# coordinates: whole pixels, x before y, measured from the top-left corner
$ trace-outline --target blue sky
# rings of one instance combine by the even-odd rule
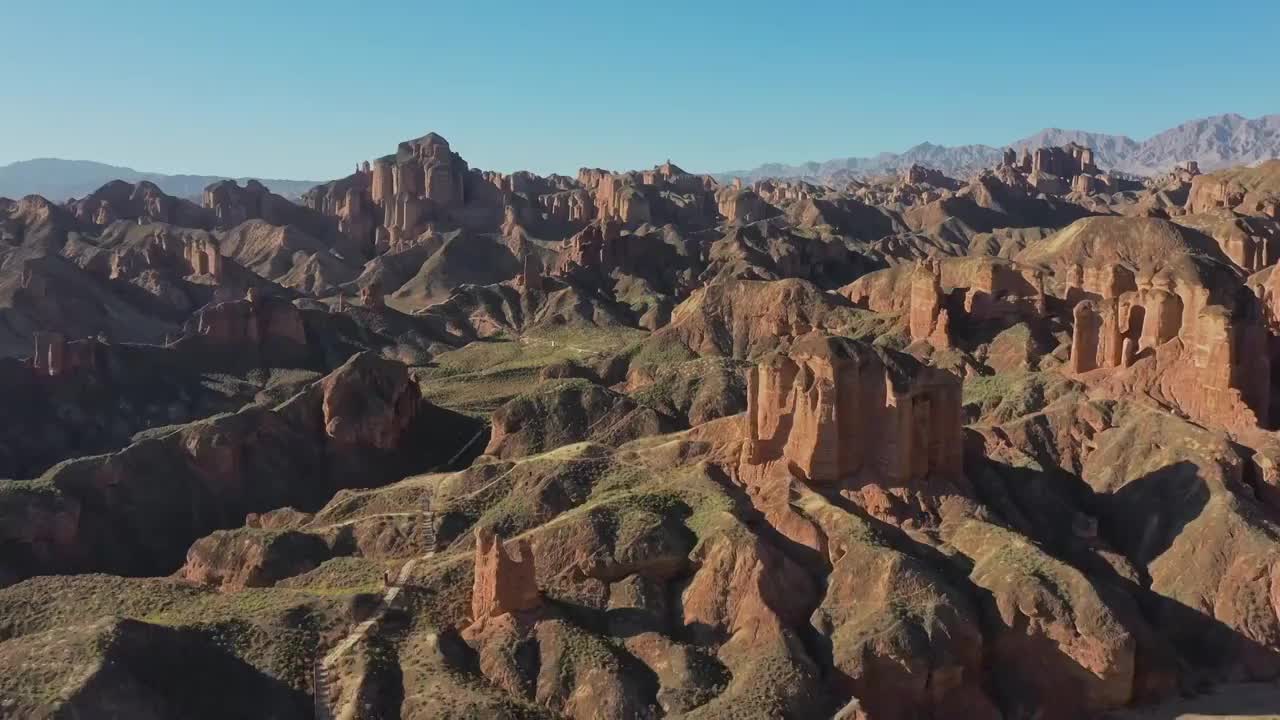
[[[1147,136],[1185,120],[1228,111],[1253,116],[1280,111],[1274,36],[1280,25],[1280,1],[1238,0],[1228,6],[1183,0],[1050,3],[990,1],[765,2],[712,0],[597,2],[465,0],[285,3],[277,0],[200,2],[50,0],[8,3],[1,11],[0,163],[47,156],[104,161],[152,171],[322,179],[346,174],[356,161],[391,152],[398,141],[437,130],[476,168],[572,173],[583,164],[617,169],[647,167],[669,158],[694,172],[739,169],[769,161],[798,162],[905,149],[918,142],[1000,144],[1050,126]]]

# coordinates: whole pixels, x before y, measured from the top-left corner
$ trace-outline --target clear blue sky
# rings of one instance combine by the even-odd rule
[[[276,0],[199,2],[46,0],[7,3],[0,13],[0,163],[45,156],[95,160],[155,171],[320,179],[346,174],[356,161],[393,151],[397,142],[433,130],[443,134],[473,166],[504,171],[573,172],[581,165],[639,169],[668,159],[694,171],[741,169],[769,161],[795,162],[902,150],[918,142],[1000,144],[1051,126],[1128,134],[1140,139],[1185,120],[1227,111],[1254,116],[1280,111],[1276,78],[1280,1],[1244,0],[1218,5],[1197,0],[1076,2],[920,0],[767,2],[707,0],[529,1]]]

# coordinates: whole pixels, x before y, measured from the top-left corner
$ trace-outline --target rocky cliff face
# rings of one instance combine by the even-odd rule
[[[959,475],[961,462],[959,381],[947,373],[922,367],[908,356],[895,356],[854,342],[814,334],[799,339],[785,355],[777,355],[761,363],[748,377],[748,438],[744,463],[752,468],[777,464],[812,486],[858,485],[860,476],[888,485],[916,485],[931,476],[946,479]]]
[[[574,177],[474,170],[444,138],[430,133],[313,190],[299,207],[253,183],[211,185],[200,209],[139,185],[112,184],[79,201],[0,200],[0,478],[0,528],[0,696],[23,717],[83,713],[96,700],[184,715],[223,680],[261,689],[266,714],[410,717],[640,717],[1081,718],[1153,703],[1220,682],[1280,678],[1280,606],[1269,593],[1280,562],[1280,445],[1273,436],[1280,299],[1270,166],[1219,172],[1187,162],[1143,183],[1111,171],[1115,139],[1052,135],[999,152],[978,175],[958,181],[922,159],[946,155],[935,147],[886,177],[723,182],[665,163],[640,171],[584,169]],[[189,651],[208,671],[158,673],[147,648]]]
[[[112,571],[130,574],[168,572],[176,566],[173,550],[214,528],[236,523],[247,513],[285,505],[315,506],[340,487],[372,485],[448,458],[461,448],[471,423],[421,401],[403,366],[365,354],[356,356],[329,376],[274,409],[258,406],[175,428],[167,433],[142,439],[113,454],[86,458],[59,465],[31,483],[7,483],[0,530],[12,552],[4,562],[11,577],[56,572]]]

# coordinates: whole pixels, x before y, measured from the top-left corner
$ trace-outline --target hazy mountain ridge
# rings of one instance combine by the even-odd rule
[[[169,194],[180,197],[199,197],[207,185],[227,178],[226,176],[181,174],[172,175],[140,171],[131,168],[90,161],[40,158],[16,162],[0,167],[0,197],[19,198],[29,194],[36,194],[59,201],[88,194],[110,181],[119,179],[129,182],[150,181]],[[276,179],[258,179],[273,191],[291,199],[297,199],[307,190],[319,183],[315,181]],[[248,178],[233,178],[242,183]]]
[[[1051,127],[998,148],[980,144],[949,147],[925,142],[900,153],[883,153],[868,157],[854,157],[792,165],[769,163],[751,170],[716,173],[717,177],[751,180],[767,177],[827,178],[838,174],[869,175],[887,173],[915,163],[937,168],[951,175],[963,176],[997,163],[1005,147],[1021,148],[1060,145],[1075,142],[1093,148],[1100,167],[1141,175],[1157,174],[1187,160],[1196,160],[1204,170],[1242,164],[1251,164],[1280,156],[1280,113],[1249,119],[1236,114],[1226,114],[1187,122],[1140,142],[1127,136]]]

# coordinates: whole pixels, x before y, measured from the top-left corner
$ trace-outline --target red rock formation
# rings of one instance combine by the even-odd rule
[[[1049,263],[1067,300],[1076,302],[1069,372],[1088,374],[1095,370],[1128,371],[1092,379],[1129,392],[1146,392],[1164,399],[1198,421],[1233,428],[1269,423],[1270,387],[1270,355],[1262,305],[1252,293],[1242,288],[1229,263],[1211,238],[1160,220],[1091,218],[1077,223],[1045,241],[1042,248],[1019,255],[1022,260]]]
[[[939,322],[940,316],[944,316],[945,312],[942,307],[943,294],[940,282],[940,270],[937,261],[926,261],[917,265],[913,274],[910,293],[909,330],[913,340],[928,340],[932,338],[943,340],[942,347],[949,346],[945,326],[939,333],[939,325],[945,325],[946,320]]]
[[[867,274],[839,291],[853,303],[876,312],[902,313],[907,316],[908,332],[913,341],[927,341],[938,349],[953,347],[957,339],[952,337],[952,323],[982,323],[994,321],[1006,326],[1024,322],[1038,322],[1046,316],[1047,304],[1042,278],[1034,268],[997,258],[973,257],[969,258],[932,258],[916,264],[900,266]]]
[[[184,257],[191,268],[190,272],[195,275],[208,275],[217,280],[223,277],[223,258],[217,245],[212,241],[192,242],[184,247]]]
[[[1098,367],[1099,336],[1101,327],[1101,320],[1093,303],[1089,301],[1082,301],[1076,305],[1073,311],[1073,332],[1070,361],[1070,372],[1077,374],[1091,371]]]
[[[0,567],[17,569],[21,576],[98,571],[129,575],[156,575],[171,572],[191,542],[235,518],[288,505],[319,505],[339,488],[378,486],[459,456],[478,428],[469,418],[436,408],[423,400],[408,402],[402,395],[419,391],[403,365],[366,352],[352,357],[328,379],[310,384],[283,404],[271,408],[251,403],[241,410],[182,425],[160,437],[143,438],[116,452],[79,458],[50,469],[45,476],[56,493],[39,493],[18,501],[10,494],[0,506],[0,542],[6,549]],[[398,427],[404,429],[389,449],[388,438]]]
[[[294,531],[273,532],[233,531],[220,530],[193,543],[178,574],[183,580],[201,585],[215,587],[224,592],[241,590],[251,587],[269,587],[281,579],[295,576],[313,569],[333,553],[319,537]]]
[[[189,327],[192,334],[201,336],[217,345],[259,347],[267,341],[286,341],[303,347],[306,343],[306,334],[301,312],[289,302],[272,298],[261,298],[255,290],[251,289],[246,300],[222,302],[208,306],[200,310]]]
[[[1030,169],[1032,173],[1052,175],[1069,180],[1078,175],[1098,171],[1093,160],[1093,153],[1091,149],[1071,143],[1063,147],[1042,147],[1034,150]]]
[[[554,274],[564,275],[576,268],[592,269],[604,273],[611,272],[619,263],[621,228],[618,222],[595,221],[566,241],[566,248],[561,254]]]
[[[1192,178],[1190,191],[1186,205],[1186,210],[1191,213],[1199,213],[1218,208],[1233,209],[1243,204],[1247,190],[1243,185],[1233,179],[1214,175],[1201,175]]]
[[[588,222],[594,218],[596,210],[595,204],[589,192],[582,190],[570,190],[541,195],[540,200],[548,217],[559,222]]]
[[[518,559],[509,555],[503,541],[489,528],[478,528],[475,533],[475,558],[471,616],[473,623],[480,624],[486,619],[500,616],[509,613],[533,610],[540,606],[541,598],[537,585],[532,549],[527,539],[517,542]]]
[[[334,219],[314,210],[313,205],[321,202],[322,195],[315,188],[307,194],[312,198],[302,205],[295,204],[287,199],[272,192],[258,181],[250,180],[242,187],[232,180],[225,180],[210,185],[205,189],[202,199],[203,206],[214,214],[216,227],[223,229],[230,228],[252,219],[259,219],[274,225],[295,225],[317,238],[330,237],[338,227]]]
[[[717,204],[719,213],[731,224],[751,223],[764,218],[768,207],[755,191],[729,188],[725,188],[716,193]]]
[[[1075,177],[1072,182],[1072,192],[1078,193],[1086,195],[1094,193],[1098,184],[1097,180],[1093,175],[1081,174]]]
[[[813,333],[797,341],[786,354],[776,354],[761,362],[748,377],[748,438],[742,460],[745,475],[751,475],[768,466],[780,466],[808,483],[819,485],[844,484],[858,479],[890,486],[914,485],[927,477],[950,479],[961,475],[960,382],[947,372],[925,367],[912,358],[847,339]]]
[[[911,185],[929,185],[937,188],[956,189],[959,184],[954,180],[946,176],[942,171],[918,164],[913,164],[903,169],[900,175],[902,182]]]
[[[1221,208],[1200,213],[1180,215],[1175,221],[1180,225],[1198,230],[1212,237],[1219,245],[1224,253],[1238,266],[1251,273],[1260,271],[1280,259],[1280,224],[1267,219],[1239,214],[1232,210]]]
[[[357,357],[326,377],[321,384],[323,421],[326,435],[339,447],[364,447],[388,450],[398,447],[411,421],[417,416],[421,395],[403,365],[369,357]]]
[[[33,337],[33,352],[29,366],[40,376],[58,377],[83,369],[97,368],[101,364],[100,353],[101,343],[96,337],[68,343],[62,334],[51,332],[36,332]]]
[[[118,180],[108,183],[84,198],[69,204],[69,210],[78,220],[96,225],[107,225],[118,220],[137,220],[141,222],[161,222],[196,228],[211,228],[213,219],[210,213],[191,202],[168,195],[153,183],[145,181],[133,184]]]
[[[611,176],[601,179],[597,186],[596,197],[597,217],[618,222],[624,225],[634,225],[651,221],[651,207],[648,199],[629,176]]]
[[[521,274],[517,277],[517,283],[519,287],[528,292],[542,292],[544,285],[541,264],[535,255],[526,251],[523,258]]]

